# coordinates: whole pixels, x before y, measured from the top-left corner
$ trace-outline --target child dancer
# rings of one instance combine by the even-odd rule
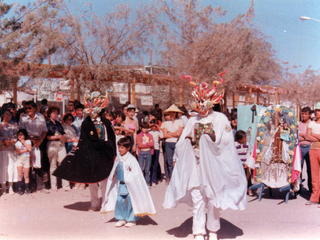
[[[140,126],[142,132],[137,135],[138,151],[138,155],[139,153],[138,159],[141,170],[142,172],[144,169],[145,175],[145,177],[147,185],[150,186],[150,171],[154,144],[154,140],[152,135],[148,133],[149,125],[147,122],[141,122]]]
[[[252,185],[251,180],[251,171],[247,164],[247,162],[250,158],[250,146],[247,140],[246,132],[242,131],[243,130],[238,130],[235,134],[235,144],[237,151],[238,154],[243,165],[245,172],[248,184],[247,185],[248,189],[247,191],[249,196],[253,196],[252,190],[251,190],[248,188]]]
[[[129,227],[135,226],[139,216],[151,215],[155,215],[156,213],[151,197],[139,166],[136,159],[129,151],[131,146],[130,138],[126,137],[120,139],[118,142],[119,155],[116,159],[108,179],[105,198],[101,209],[101,213],[104,213],[115,210],[115,217],[118,221],[115,226],[120,227],[124,226]]]
[[[30,194],[29,185],[29,178],[30,158],[30,153],[32,149],[32,145],[30,140],[27,140],[28,136],[28,134],[26,130],[21,128],[18,132],[18,140],[15,145],[16,149],[18,155],[17,160],[18,180],[18,194],[21,195],[22,193],[21,187],[23,174],[24,174],[25,182],[25,192],[26,194]]]

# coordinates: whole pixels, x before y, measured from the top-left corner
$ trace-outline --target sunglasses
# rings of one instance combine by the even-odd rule
[[[25,110],[32,110],[34,108],[30,107],[25,107]]]
[[[70,118],[68,118],[67,121],[72,121],[72,119]]]

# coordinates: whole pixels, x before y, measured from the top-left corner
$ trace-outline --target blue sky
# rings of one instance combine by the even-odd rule
[[[291,65],[302,66],[297,69],[298,72],[302,72],[310,66],[314,70],[320,70],[320,23],[312,20],[302,21],[298,18],[301,16],[308,16],[316,19],[320,19],[320,0],[254,0],[255,12],[254,24],[269,38],[268,40],[277,52],[276,56],[283,61],[287,62]],[[229,21],[238,15],[245,13],[250,5],[251,0],[201,0],[201,4],[206,5],[210,4],[214,7],[222,6],[222,9],[227,11],[226,15],[220,21]],[[91,2],[93,10],[98,14],[107,11],[110,6],[119,3],[125,3],[133,7],[137,6],[137,2],[148,2],[151,0],[145,0],[141,1],[137,0],[98,0],[86,1],[78,0],[73,2],[74,9],[83,4]],[[15,2],[11,0],[6,0],[3,2],[10,3]],[[16,2],[25,3],[29,1],[21,0]]]

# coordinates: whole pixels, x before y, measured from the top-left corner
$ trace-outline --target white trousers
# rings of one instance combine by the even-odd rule
[[[98,195],[99,190],[99,186],[101,188],[101,192],[102,202],[104,202],[105,196],[106,191],[107,179],[104,180],[98,183],[90,184],[89,185],[90,194],[91,202],[91,206],[93,207],[97,207],[97,208],[101,206],[101,204],[100,199]]]
[[[62,161],[66,156],[66,149],[64,143],[62,143],[59,141],[48,141],[47,150],[47,152],[50,164],[50,176],[51,188],[55,190],[57,189],[57,178],[51,174],[57,169],[57,165],[61,163]],[[62,186],[63,188],[67,188],[69,186],[69,182],[66,180],[62,179]]]
[[[206,220],[206,214],[205,210],[206,204],[204,200],[205,199],[200,190],[200,188],[194,188],[191,190],[191,194],[193,203],[193,224],[192,231],[194,235],[206,235],[206,226],[209,231],[215,232],[219,230],[220,228],[220,209],[214,207],[212,200],[209,200],[209,202],[207,202],[207,223]]]
[[[5,150],[4,152],[7,157],[8,163],[8,182],[17,182],[18,180],[18,173],[16,165],[17,157],[16,152],[12,150]]]

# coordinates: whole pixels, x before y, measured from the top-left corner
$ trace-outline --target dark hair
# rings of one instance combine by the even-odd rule
[[[159,107],[159,104],[155,104],[155,108]]]
[[[150,122],[150,124],[158,124],[157,119],[152,119]]]
[[[74,105],[74,101],[69,101],[68,104],[71,103]]]
[[[246,132],[245,132],[242,130],[238,130],[235,135],[235,141],[237,141],[241,140],[246,136]]]
[[[114,127],[121,127],[122,126],[121,123],[116,123],[115,122]]]
[[[1,120],[2,122],[4,118],[4,114],[7,110],[11,115],[11,121],[13,116],[13,115],[11,111],[7,108],[3,108],[5,109],[1,109]]]
[[[141,122],[140,125],[141,130],[142,128],[147,129],[149,128],[149,124],[146,122]]]
[[[78,108],[84,109],[85,108],[83,104],[79,103],[76,105],[75,106],[75,110],[80,109]]]
[[[119,116],[122,118],[122,121],[125,121],[125,114],[121,111],[116,111],[114,115],[115,115],[115,118]]]
[[[31,107],[35,108],[36,110],[37,106],[35,102],[31,100],[32,101],[28,101],[24,104],[26,105],[24,106],[31,105]]]
[[[126,108],[129,104],[130,103],[125,103],[127,104],[122,105],[122,110],[123,112],[124,108]]]
[[[186,114],[188,113],[186,108],[184,107],[186,106],[179,106],[178,109],[182,111],[184,115],[188,115]]]
[[[41,102],[42,105],[46,105],[48,103],[47,99],[42,99]]]
[[[70,113],[68,113],[64,115],[63,120],[65,123],[70,116],[72,119],[72,123],[74,120],[74,118],[72,114]]]
[[[221,112],[221,105],[220,104],[216,104],[212,107],[213,111],[217,112]]]
[[[120,138],[117,144],[119,146],[124,146],[126,148],[130,148],[131,146],[131,141],[130,137],[127,136],[127,137]]]
[[[302,108],[301,112],[309,112],[310,115],[311,111],[310,107],[305,107],[303,108]]]
[[[16,104],[15,104],[11,102],[7,104],[7,108],[11,108],[16,109]]]
[[[17,133],[17,134],[22,133],[24,134],[26,140],[27,139],[29,138],[28,133],[26,129],[19,129]]]
[[[57,111],[59,115],[60,111],[60,108],[56,106],[50,106],[47,112],[48,117],[50,117],[50,114],[55,111]]]
[[[46,110],[48,107],[49,106],[44,106],[40,109],[40,113],[43,114],[44,114]]]
[[[157,118],[158,116],[158,112],[154,110],[151,110],[149,113],[149,115],[151,115]]]

